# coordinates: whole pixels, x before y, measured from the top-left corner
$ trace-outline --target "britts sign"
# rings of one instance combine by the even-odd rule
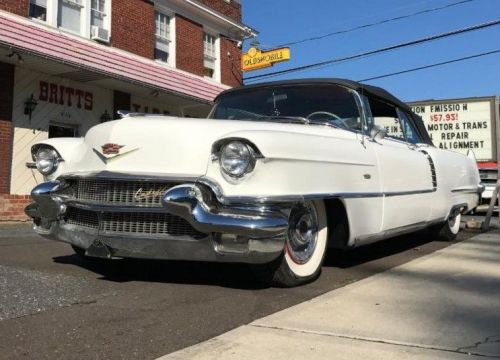
[[[460,153],[467,154],[468,150],[473,150],[475,155],[478,160],[489,160],[493,159],[492,135],[492,126],[494,126],[491,120],[493,103],[490,101],[470,101],[472,102],[448,103],[439,103],[416,105],[411,107],[413,112],[422,117],[428,132],[435,146]]]

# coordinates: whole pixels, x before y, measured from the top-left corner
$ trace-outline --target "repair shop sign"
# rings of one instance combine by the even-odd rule
[[[411,108],[413,112],[422,117],[426,128],[435,146],[440,148],[457,152],[467,155],[468,149],[473,150],[477,160],[489,160],[494,159],[493,149],[493,128],[495,125],[493,120],[494,106],[494,101],[485,101],[454,102],[446,103],[445,102],[422,104],[412,104]]]

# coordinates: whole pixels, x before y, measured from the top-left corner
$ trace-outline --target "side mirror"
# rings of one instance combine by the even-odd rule
[[[374,125],[370,132],[370,140],[375,141],[379,141],[383,139],[387,134],[387,130],[383,127],[378,125]]]

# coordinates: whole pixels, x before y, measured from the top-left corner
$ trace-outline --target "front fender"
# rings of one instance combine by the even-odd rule
[[[375,155],[363,146],[359,134],[326,127],[302,127],[303,131],[282,131],[254,130],[231,132],[216,141],[226,138],[246,139],[256,147],[263,156],[256,161],[254,171],[235,181],[230,181],[221,174],[219,163],[216,157],[210,162],[205,176],[207,180],[220,185],[222,194],[227,199],[242,197],[272,197],[359,192],[374,192],[379,191],[377,178]],[[371,180],[366,180],[364,175],[368,173],[373,174]]]
[[[81,154],[85,149],[84,138],[51,138],[35,143],[32,147],[32,155],[34,150],[41,145],[47,145],[53,147],[59,154],[63,160],[60,163],[56,171],[52,174],[48,176],[44,177],[45,181],[52,180],[56,178],[61,174],[65,172],[68,162],[72,161],[79,153]]]

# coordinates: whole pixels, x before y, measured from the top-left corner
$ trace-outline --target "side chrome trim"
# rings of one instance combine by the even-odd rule
[[[481,184],[476,187],[472,188],[460,188],[452,189],[451,192],[454,193],[474,194],[480,194],[484,191],[485,187],[485,186]]]
[[[433,160],[431,156],[426,150],[421,149],[417,150],[424,154],[427,158],[428,160],[431,172],[431,177],[432,181],[433,189],[437,189],[437,175],[435,165]]]
[[[219,202],[226,205],[234,204],[255,203],[261,204],[264,203],[270,203],[303,202],[307,200],[313,200],[337,198],[362,198],[385,197],[415,195],[435,192],[437,189],[414,190],[408,191],[386,192],[347,192],[325,193],[298,195],[261,196],[225,196],[222,191],[219,185],[207,178],[199,178],[197,182],[210,188],[214,193]]]

